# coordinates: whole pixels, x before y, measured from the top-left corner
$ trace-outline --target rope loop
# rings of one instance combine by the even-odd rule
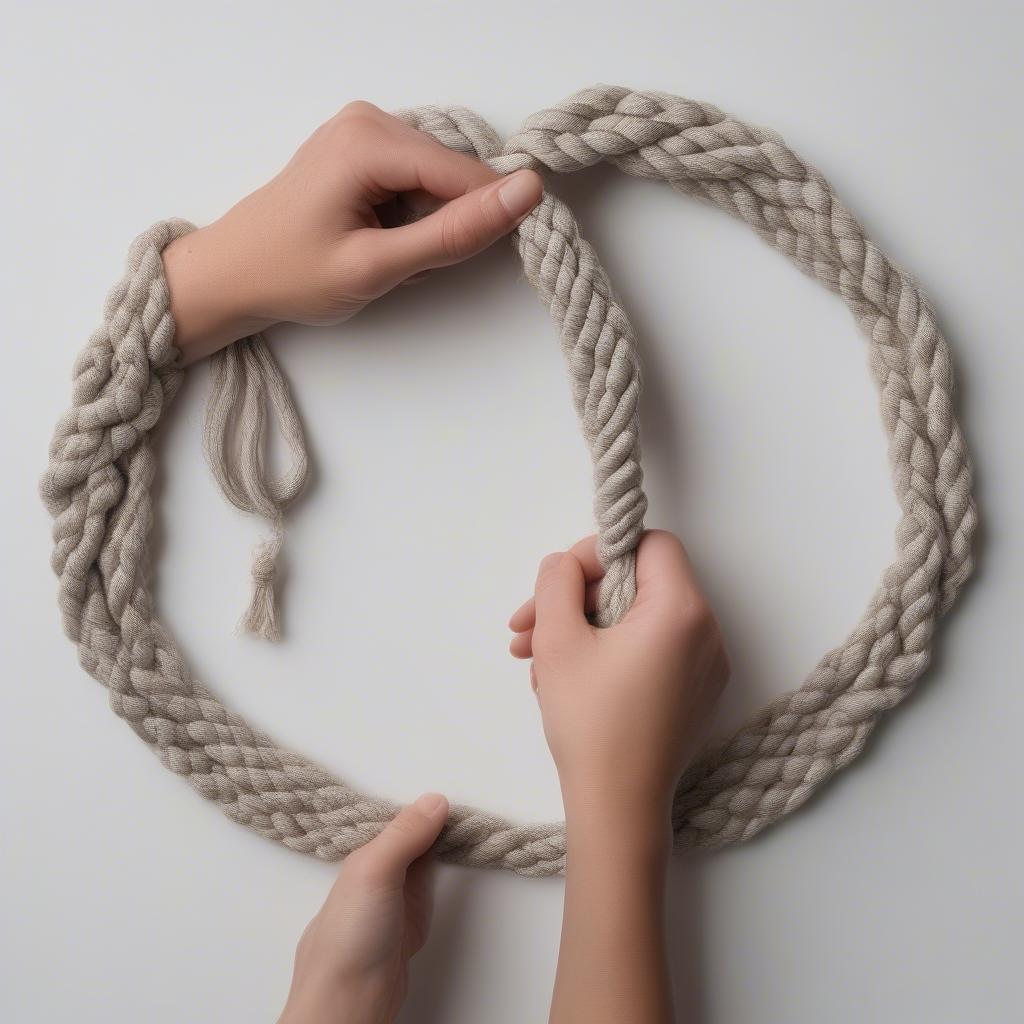
[[[303,429],[288,385],[262,334],[257,334],[234,343],[214,354],[214,377],[204,423],[203,442],[208,464],[225,496],[240,510],[260,516],[272,524],[273,534],[256,548],[252,568],[253,589],[250,603],[241,620],[242,628],[271,641],[281,638],[274,586],[276,561],[283,544],[283,522],[286,509],[300,495],[308,477],[308,457]],[[289,467],[281,476],[272,477],[266,447],[267,429],[271,411],[292,459]]]
[[[824,655],[800,687],[772,701],[732,736],[715,743],[694,760],[677,787],[672,817],[678,846],[715,847],[749,838],[794,810],[858,754],[881,717],[905,698],[928,663],[936,621],[950,607],[972,571],[971,540],[977,524],[966,444],[954,414],[951,360],[931,305],[914,282],[870,241],[820,173],[801,160],[776,133],[741,122],[708,104],[660,93],[597,85],[531,116],[505,144],[482,118],[463,107],[420,107],[397,115],[452,149],[475,155],[503,174],[524,167],[566,174],[605,160],[631,175],[658,180],[742,219],[762,238],[844,300],[866,337],[869,366],[877,384],[900,512],[895,556],[846,641]],[[389,801],[367,798],[303,757],[279,748],[195,680],[154,610],[145,567],[152,518],[153,430],[181,382],[161,251],[193,226],[176,219],[156,224],[132,243],[124,276],[108,295],[102,324],[75,363],[72,404],[57,425],[40,491],[53,518],[53,554],[63,624],[85,668],[110,690],[111,705],[170,768],[239,823],[294,849],[326,859],[342,857],[375,836],[398,809]],[[564,354],[573,402],[592,461],[600,560],[606,569],[595,618],[604,627],[620,621],[635,599],[635,552],[646,511],[639,443],[640,371],[635,334],[598,259],[567,206],[547,192],[513,235],[526,275],[552,313]],[[279,632],[273,591],[284,513],[303,488],[308,469],[305,441],[290,391],[263,338],[255,335],[218,355],[203,443],[215,477],[232,504],[269,520],[274,530],[253,561],[254,595],[245,624],[268,637]],[[436,849],[448,860],[536,876],[557,873],[564,867],[565,839],[561,823],[515,825],[468,807],[455,805]],[[292,461],[278,478],[269,472],[264,435],[274,414]]]

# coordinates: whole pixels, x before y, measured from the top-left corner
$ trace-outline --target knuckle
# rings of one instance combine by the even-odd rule
[[[345,142],[349,145],[363,141],[372,141],[380,135],[385,114],[373,104],[361,99],[347,103],[328,123],[342,134]]]
[[[552,580],[556,578],[563,561],[564,556],[564,552],[553,552],[543,557],[539,564],[537,580],[539,587],[549,585]]]
[[[657,528],[644,530],[640,543],[661,553],[666,554],[670,551],[679,552],[683,550],[683,545],[678,536],[669,531]]]
[[[366,120],[376,122],[383,113],[377,105],[365,100],[358,99],[347,102],[338,113],[339,118],[346,120]]]
[[[697,642],[704,643],[713,641],[718,629],[714,614],[707,600],[701,594],[696,594],[676,607],[670,621],[670,626],[674,635],[680,640],[690,644]]]
[[[701,595],[697,595],[686,605],[683,611],[683,619],[692,631],[702,634],[708,634],[717,629],[714,613],[706,599]]]

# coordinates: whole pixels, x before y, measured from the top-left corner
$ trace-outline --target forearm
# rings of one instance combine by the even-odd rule
[[[342,1020],[347,1024],[389,1024],[394,1019],[393,994],[373,986],[367,986],[357,981],[347,985],[334,985],[326,992],[302,993],[296,997],[290,997],[279,1019],[277,1024],[333,1024]]]
[[[597,799],[566,801],[567,854],[565,900],[561,944],[550,1018],[551,1024],[568,1024],[583,1020],[595,1024],[628,1021],[638,1024],[666,1024],[672,1020],[671,997],[665,949],[664,916],[664,889],[671,838],[668,812],[660,800],[631,805],[620,813]]]

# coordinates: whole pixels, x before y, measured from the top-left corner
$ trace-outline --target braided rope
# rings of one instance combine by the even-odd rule
[[[678,845],[712,847],[748,838],[801,805],[818,786],[856,757],[880,717],[904,698],[927,664],[936,619],[949,608],[972,569],[970,542],[976,523],[967,450],[953,413],[951,360],[932,308],[917,286],[870,242],[824,180],[771,132],[746,125],[711,106],[665,94],[600,86],[532,116],[505,145],[479,116],[463,108],[421,108],[398,115],[453,149],[475,154],[503,173],[522,167],[568,173],[606,159],[631,175],[659,179],[743,219],[798,266],[841,295],[864,331],[878,388],[901,515],[896,530],[896,556],[847,641],[825,655],[800,688],[772,702],[730,738],[705,750],[680,781],[673,813]],[[375,836],[398,809],[390,802],[366,798],[301,756],[278,748],[195,680],[154,610],[144,565],[152,519],[153,428],[181,382],[160,251],[192,225],[168,220],[143,233],[130,248],[125,276],[107,298],[104,320],[75,364],[72,408],[58,422],[41,490],[54,520],[54,556],[64,630],[78,646],[81,663],[109,689],[111,704],[164,762],[237,821],[298,851],[338,859]],[[593,460],[600,557],[607,573],[599,598],[598,624],[618,622],[635,598],[634,556],[646,506],[641,481],[637,410],[640,380],[634,333],[595,255],[565,204],[547,194],[514,235],[527,275],[551,310],[566,358],[574,402]],[[220,387],[220,397],[239,417],[272,399],[297,457],[297,473],[273,487],[251,476],[266,471],[254,437],[249,439],[250,478],[223,465],[240,507],[276,515],[305,471],[304,447],[286,385],[267,369],[270,352],[258,336],[221,355],[217,373],[245,383]],[[518,825],[457,805],[436,847],[444,858],[461,864],[507,868],[531,876],[558,873],[565,863],[562,824]],[[220,431],[231,417],[214,408],[210,417]]]

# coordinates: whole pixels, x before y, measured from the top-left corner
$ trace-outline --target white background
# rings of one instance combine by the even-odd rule
[[[35,493],[52,427],[68,401],[70,369],[137,230],[168,214],[206,222],[276,171],[306,135],[348,99],[369,98],[386,109],[428,102],[468,104],[508,134],[526,114],[598,80],[698,96],[777,131],[826,174],[886,252],[915,272],[936,303],[954,352],[982,519],[978,575],[941,629],[933,666],[913,698],[879,728],[862,759],[796,816],[745,847],[674,863],[671,902],[672,961],[681,1019],[696,1022],[1001,1022],[1020,1019],[1021,827],[1021,259],[1020,7],[1007,3],[528,3],[203,3],[10,4],[2,32],[3,500],[2,872],[0,1017],[12,1021],[272,1021],[286,995],[294,941],[326,892],[336,869],[279,848],[234,825],[164,768],[116,717],[60,632],[48,555],[49,521]],[[200,677],[254,721],[368,790],[406,800],[429,788],[524,820],[559,816],[559,799],[524,667],[507,657],[505,618],[528,592],[537,559],[590,530],[589,474],[551,324],[504,244],[480,259],[392,295],[340,330],[278,329],[272,342],[293,384],[317,463],[316,483],[290,520],[285,642],[274,648],[231,632],[246,599],[249,551],[262,529],[223,503],[200,456],[206,368],[193,372],[164,429],[156,553],[158,606]],[[643,421],[651,522],[682,533],[722,620],[736,671],[718,726],[725,729],[800,679],[855,621],[892,551],[896,508],[863,343],[844,307],[734,221],[658,187],[600,168],[552,186],[574,206],[636,323],[647,374]],[[416,962],[404,1024],[545,1020],[558,940],[562,882],[445,868],[431,943]]]

